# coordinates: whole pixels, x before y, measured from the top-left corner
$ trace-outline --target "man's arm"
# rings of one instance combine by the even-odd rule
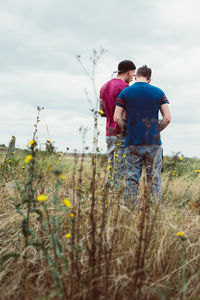
[[[124,108],[120,106],[116,105],[115,111],[114,114],[114,121],[122,130],[124,127],[124,123],[123,118]]]
[[[169,124],[171,121],[171,116],[168,103],[164,103],[166,104],[162,104],[160,108],[161,113],[163,118],[162,119],[159,125],[160,125],[160,131],[164,130]]]

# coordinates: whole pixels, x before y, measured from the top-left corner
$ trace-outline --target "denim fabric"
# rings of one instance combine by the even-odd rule
[[[110,187],[116,189],[114,190],[119,190],[121,186],[121,182],[124,176],[124,166],[125,166],[124,162],[125,160],[123,156],[125,150],[124,145],[125,141],[125,137],[121,135],[116,135],[118,136],[106,136],[107,150],[108,160],[108,164],[112,167],[109,171],[109,175],[108,173],[109,179]]]
[[[162,159],[162,155],[163,151],[161,145],[132,145],[127,147],[125,151],[126,155],[126,183],[125,196],[125,200],[130,199],[133,203],[137,203],[137,199],[138,193],[139,182],[142,172],[142,164],[144,160],[147,180],[151,187],[151,192],[153,196],[156,200],[161,201],[162,196],[161,185],[161,179]]]

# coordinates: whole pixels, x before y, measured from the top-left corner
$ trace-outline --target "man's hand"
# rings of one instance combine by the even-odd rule
[[[166,104],[161,105],[160,110],[163,118],[160,123],[159,126],[160,124],[160,131],[164,130],[169,124],[171,121],[171,116],[169,108],[169,106],[166,102]]]

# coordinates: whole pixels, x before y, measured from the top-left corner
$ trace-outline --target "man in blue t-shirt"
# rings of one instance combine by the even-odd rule
[[[138,187],[139,182],[142,172],[142,162],[144,161],[148,182],[151,186],[152,194],[160,201],[162,196],[161,187],[162,152],[160,132],[167,127],[171,120],[169,108],[169,103],[163,91],[156,87],[149,84],[151,81],[151,69],[145,65],[137,70],[136,77],[135,76],[136,82],[131,86],[126,88],[117,96],[116,107],[114,116],[114,120],[120,128],[124,128],[124,121],[122,118],[124,110],[127,112],[127,120],[126,139],[125,141],[127,166],[126,173],[126,196],[131,198],[135,202],[137,201]],[[159,123],[158,116],[160,110],[162,115],[162,119]]]

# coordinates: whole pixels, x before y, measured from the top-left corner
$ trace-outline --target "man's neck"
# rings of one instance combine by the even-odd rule
[[[143,77],[139,77],[137,78],[136,78],[135,82],[143,82],[148,83],[150,82],[146,79],[148,78]]]
[[[118,75],[117,74],[116,79],[119,79],[127,83],[126,78],[124,75]]]

